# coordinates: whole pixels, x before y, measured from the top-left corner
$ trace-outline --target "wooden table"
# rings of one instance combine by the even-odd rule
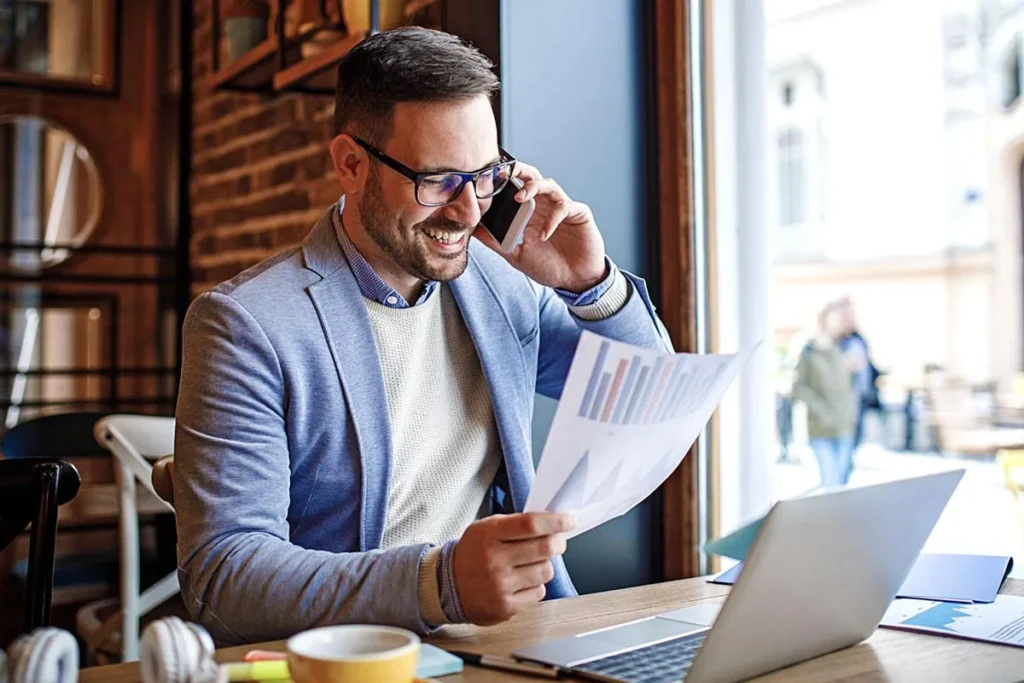
[[[878,628],[872,637],[860,644],[756,679],[768,683],[798,683],[825,681],[952,682],[1016,683],[1024,679],[1024,649]],[[729,590],[697,578],[543,603],[500,626],[485,628],[466,626],[449,627],[444,636],[429,640],[435,645],[478,652],[507,655],[510,651],[524,645],[649,616],[704,600],[720,600]],[[80,675],[80,683],[141,683],[138,663],[84,669]],[[514,676],[468,666],[462,674],[441,679],[447,683],[538,681],[543,679]],[[257,645],[227,648],[218,651],[218,660],[223,662],[240,661],[245,652],[254,648],[284,650],[284,641]],[[1024,596],[1024,581],[1008,579],[1002,593]]]

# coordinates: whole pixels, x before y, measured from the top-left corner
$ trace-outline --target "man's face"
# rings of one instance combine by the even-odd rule
[[[361,223],[367,233],[398,269],[421,280],[449,281],[457,277],[466,269],[469,238],[492,200],[477,198],[473,185],[468,183],[452,203],[441,207],[424,207],[416,201],[414,182],[371,157],[369,174],[358,206]],[[380,150],[415,171],[474,171],[499,162],[495,121],[489,100],[483,96],[464,101],[431,103],[403,103],[395,107],[393,133]]]
[[[834,307],[825,314],[823,322],[823,330],[827,336],[833,340],[837,340],[843,336],[844,332],[844,327],[843,318],[841,312]]]

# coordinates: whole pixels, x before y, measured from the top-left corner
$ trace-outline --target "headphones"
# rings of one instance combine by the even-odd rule
[[[169,617],[149,623],[140,642],[142,683],[228,683],[227,671],[218,666],[214,660],[215,645],[209,633],[199,625],[185,622],[177,617]]]
[[[77,683],[79,666],[79,648],[76,640],[70,633],[64,630],[50,627],[43,627],[21,636],[12,643],[7,658],[6,666],[3,666],[4,658],[0,655],[0,681],[12,683]]]
[[[142,683],[228,683],[228,672],[214,661],[214,642],[209,633],[199,625],[185,622],[177,617],[167,617],[150,623],[146,628],[140,642]],[[77,683],[79,667],[79,647],[73,635],[66,630],[45,626],[20,637],[13,642],[7,655],[0,649],[0,683]]]

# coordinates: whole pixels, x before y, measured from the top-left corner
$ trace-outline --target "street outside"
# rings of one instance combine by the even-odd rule
[[[850,482],[853,486],[964,467],[965,474],[925,547],[925,552],[966,553],[1008,555],[1014,557],[1015,563],[1011,576],[1024,578],[1024,506],[1018,507],[1005,482],[1003,471],[992,457],[957,457],[931,453],[910,453],[890,451],[877,444],[867,443],[860,447],[855,456],[855,466]],[[818,482],[818,470],[813,453],[806,444],[796,443],[789,446],[790,459],[798,462],[775,462],[771,469],[774,498],[779,499],[795,496],[815,487]]]

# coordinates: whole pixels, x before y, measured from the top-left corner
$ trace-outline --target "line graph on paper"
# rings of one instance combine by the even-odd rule
[[[675,354],[640,348],[584,332],[578,347],[544,449],[526,509],[572,512],[578,520],[574,535],[627,511],[653,492],[677,467],[710,416],[748,355],[711,355]]]

